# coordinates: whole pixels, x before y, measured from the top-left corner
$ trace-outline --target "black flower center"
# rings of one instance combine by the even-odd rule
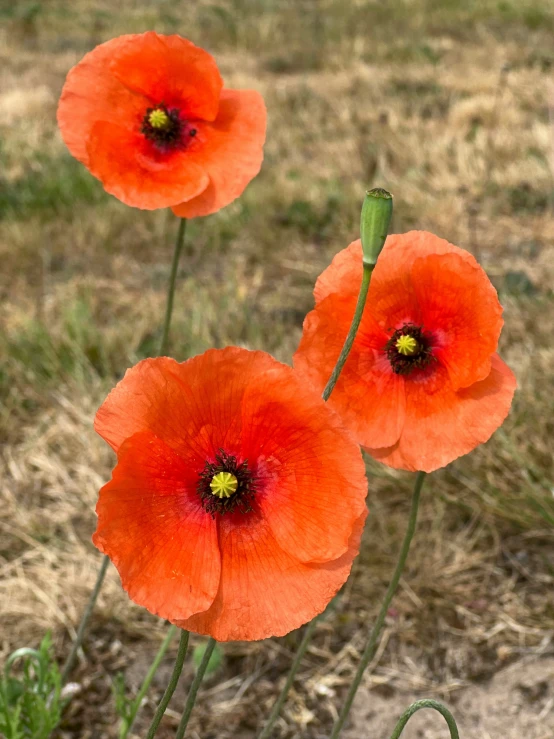
[[[428,366],[430,362],[435,360],[432,350],[431,341],[432,337],[423,331],[423,327],[412,324],[404,324],[401,328],[397,329],[392,335],[385,346],[385,352],[395,374],[406,375],[416,369],[423,369]]]
[[[163,103],[147,109],[142,122],[141,133],[160,148],[164,150],[180,147],[185,147],[190,139],[196,136],[198,130],[181,118],[179,108],[170,108]]]
[[[204,468],[199,475],[197,490],[200,496],[204,510],[212,515],[230,513],[247,513],[252,510],[251,504],[255,496],[257,483],[256,477],[251,471],[246,460],[241,463],[233,456],[220,449],[213,462],[206,461]]]

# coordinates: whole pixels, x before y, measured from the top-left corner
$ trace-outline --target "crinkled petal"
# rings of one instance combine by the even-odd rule
[[[85,55],[81,61],[71,69],[67,76],[60,98],[57,114],[58,124],[64,141],[73,156],[87,166],[89,161],[87,146],[93,126],[96,122],[101,121],[132,130],[137,129],[137,122],[142,120],[149,103],[143,96],[126,88],[110,71],[110,61],[119,49],[137,37],[128,35],[116,38],[100,45]]]
[[[224,207],[241,195],[248,184],[258,173],[262,164],[266,127],[266,108],[262,97],[259,93],[249,90],[222,90],[219,110],[216,120],[211,123],[199,123],[193,144],[187,152],[188,159],[208,173],[210,181],[208,186],[201,194],[172,208],[175,214],[182,217],[191,218],[208,215]]]
[[[366,448],[368,452],[378,460],[392,467],[414,471],[419,470],[431,472],[448,464],[459,456],[469,453],[480,444],[486,442],[501,425],[508,414],[516,386],[516,381],[512,372],[497,354],[493,354],[491,372],[487,378],[459,391],[453,389],[446,369],[439,364],[426,378],[406,380],[406,419],[400,439],[396,444],[387,448]]]
[[[317,392],[308,391],[303,380],[290,368],[279,367],[264,373],[246,392],[242,404],[242,458],[256,461],[256,473],[259,479],[256,502],[280,547],[300,561],[309,562],[324,562],[336,559],[347,551],[354,523],[365,510],[367,483],[364,464],[359,447]]]
[[[314,290],[314,297],[317,304],[333,293],[339,293],[343,298],[350,297],[357,298],[360,289],[363,269],[361,240],[357,239],[346,248],[337,253],[328,267],[318,277]]]
[[[196,490],[197,474],[177,453],[152,434],[146,432],[133,435],[120,448],[112,480],[101,489],[97,506],[98,524],[93,540],[96,546],[112,560],[121,577],[122,585],[134,602],[166,619],[183,619],[210,607],[218,590],[221,566],[216,522],[202,509]]]
[[[185,197],[193,197],[205,190],[209,183],[209,177],[203,168],[188,159],[186,151],[157,152],[155,148],[140,132],[127,129],[111,123],[100,121],[93,126],[88,144],[89,166],[91,173],[101,180],[105,189],[127,205],[148,210],[169,207]]]
[[[110,393],[96,414],[94,428],[116,451],[126,438],[141,431],[150,431],[184,456],[195,453],[201,470],[206,460],[206,454],[213,454],[222,446],[230,453],[239,451],[240,441],[241,403],[246,388],[256,374],[280,364],[264,352],[250,352],[233,346],[222,350],[212,350],[182,363],[167,357],[143,360],[127,371],[124,377]]]
[[[357,555],[366,512],[356,521],[347,552],[337,560],[323,564],[304,564],[280,547],[270,525],[263,516],[252,511],[247,522],[236,516],[223,517],[220,527],[220,545],[222,556],[222,570],[219,590],[213,604],[206,612],[197,614],[186,620],[174,621],[179,627],[203,634],[208,634],[219,641],[244,640],[259,640],[274,636],[282,636],[299,627],[321,613],[346,580],[350,572],[353,560]]]
[[[367,305],[372,314],[384,330],[395,329],[404,323],[417,323],[422,321],[417,298],[412,287],[411,272],[414,260],[432,254],[443,254],[454,253],[469,264],[476,264],[474,256],[427,231],[411,231],[404,234],[393,234],[388,236],[372,275]],[[319,277],[316,283],[314,294],[317,304],[331,293],[339,293],[344,297],[358,295],[362,277],[362,254],[361,241],[358,239],[336,255],[331,264]]]
[[[110,65],[110,70],[114,77],[129,89],[147,97],[153,105],[162,104],[181,107],[185,117],[213,121],[218,113],[220,95],[223,83],[214,58],[206,51],[178,35],[160,35],[153,31],[126,37],[115,49]]]
[[[388,273],[393,276],[410,271],[415,260],[433,254],[437,255],[454,253],[469,263],[475,264],[476,260],[470,253],[429,232],[415,230],[402,234],[392,234],[387,237],[384,248],[378,258],[379,272]]]
[[[447,369],[454,389],[466,387],[489,376],[491,366],[491,356],[496,349],[503,323],[501,306],[495,289],[484,271],[475,260],[469,260],[453,252],[440,255],[433,254],[414,261],[411,271],[412,284],[419,304],[424,328],[433,334],[433,353]]]
[[[337,412],[358,443],[368,446],[378,445],[389,446],[398,440],[404,423],[405,411],[404,378],[393,373],[383,351],[389,336],[374,323],[367,306],[351,351],[328,402],[331,408]],[[356,300],[353,296],[344,298],[338,294],[330,294],[305,319],[301,342],[293,358],[295,369],[321,393],[330,377],[343,346],[354,314]]]

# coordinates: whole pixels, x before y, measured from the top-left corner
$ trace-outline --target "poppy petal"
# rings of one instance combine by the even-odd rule
[[[357,520],[350,539],[348,551],[338,559],[323,565],[303,564],[280,547],[269,523],[260,515],[253,511],[248,516],[248,521],[243,522],[235,516],[223,518],[220,525],[220,543],[222,558],[220,586],[214,602],[206,612],[197,614],[183,621],[175,621],[177,626],[202,634],[209,634],[219,641],[244,640],[258,640],[274,636],[281,636],[309,621],[324,610],[328,603],[348,578],[354,558],[358,552],[366,511]]]
[[[455,253],[470,262],[476,263],[472,255],[429,232],[413,230],[404,234],[392,234],[388,236],[372,276],[372,283],[385,277],[392,281],[409,272],[413,263],[417,258],[431,254]],[[344,296],[351,295],[357,296],[361,282],[362,264],[362,253],[361,240],[358,239],[342,250],[334,257],[330,265],[318,278],[314,292],[316,303],[321,301],[328,295],[335,292]]]
[[[420,470],[430,472],[445,466],[458,457],[471,451],[480,444],[486,442],[503,422],[508,414],[516,386],[516,381],[512,371],[495,353],[492,357],[491,372],[487,378],[459,391],[453,389],[446,369],[439,364],[425,380],[406,380],[406,418],[400,441],[388,448],[367,448],[368,452],[375,458],[392,467],[414,471]]]
[[[168,207],[187,197],[194,197],[203,191],[209,184],[208,176],[202,167],[192,162],[185,152],[174,152],[167,154],[157,153],[153,145],[139,132],[99,120],[92,128],[88,145],[89,167],[92,174],[102,181],[105,189],[126,204],[147,210]]]
[[[180,436],[185,431],[180,410],[180,399],[182,388],[177,375],[179,364],[169,357],[160,357],[155,359],[145,359],[127,371],[122,379],[110,393],[97,412],[94,422],[94,429],[116,452],[125,440],[137,433],[149,431],[163,439],[163,430],[167,430],[167,439]]]
[[[392,269],[389,254],[400,237],[394,235],[388,237],[384,248],[373,271],[368,294],[366,312],[370,311],[382,330],[391,332],[405,323],[420,323],[421,316],[415,293],[412,288],[409,269],[402,262],[398,263],[395,258]],[[314,291],[316,306],[329,295],[335,293],[343,297],[357,297],[361,286],[363,269],[361,241],[357,240],[336,255],[331,264],[318,278]]]
[[[473,256],[466,251],[428,232],[422,231],[411,231],[404,234],[391,234],[387,238],[372,275],[367,305],[384,330],[394,329],[403,323],[418,323],[422,320],[419,306],[411,281],[411,271],[414,261],[421,257],[433,254],[456,254],[468,264],[478,265]],[[319,277],[316,283],[314,294],[317,304],[331,293],[339,293],[345,297],[349,295],[357,296],[360,288],[362,276],[362,254],[361,241],[358,239],[336,255],[331,264]]]
[[[350,354],[328,402],[330,407],[340,414],[345,424],[359,443],[367,446],[380,445],[392,445],[398,440],[404,424],[405,411],[404,378],[395,374],[383,354],[388,337],[374,322],[370,314],[366,309]],[[332,293],[321,302],[305,319],[301,341],[293,360],[295,369],[321,393],[330,377],[346,338],[355,309],[356,299]]]
[[[193,145],[187,153],[187,160],[200,167],[208,173],[210,179],[209,186],[199,195],[173,207],[173,212],[180,217],[191,218],[207,215],[215,212],[240,196],[248,184],[259,172],[263,159],[263,145],[265,140],[266,122],[266,110],[262,95],[251,90],[222,90],[219,109],[216,120],[209,124],[199,124]]]
[[[304,382],[292,369],[279,368],[260,375],[258,382],[246,391],[242,405],[242,458],[255,460],[260,481],[256,503],[268,523],[279,546],[299,560],[305,562],[327,562],[338,558],[348,550],[351,531],[355,522],[365,510],[364,498],[367,490],[365,467],[360,450],[343,427],[338,417],[331,413],[319,394],[305,391]]]
[[[254,376],[280,364],[264,352],[251,352],[235,347],[228,347],[222,350],[210,350],[183,363],[164,357],[143,360],[126,372],[124,377],[110,393],[96,414],[94,425],[96,432],[116,451],[125,439],[138,432],[150,431],[175,449],[182,456],[186,456],[188,449],[202,449],[205,455],[206,437],[209,435],[212,452],[226,445],[226,440],[240,433],[242,399],[247,386]]]
[[[329,266],[321,273],[316,282],[314,290],[316,305],[332,293],[339,293],[344,297],[357,297],[360,289],[363,269],[361,240],[357,239],[346,248],[337,253]]]
[[[62,137],[72,155],[88,167],[89,159],[87,147],[93,125],[99,120],[121,127],[133,129],[137,127],[137,121],[141,121],[149,102],[141,95],[135,93],[124,87],[109,71],[109,63],[115,53],[135,36],[122,36],[102,44],[86,54],[80,62],[70,70],[67,76],[58,105],[57,118]]]
[[[98,525],[92,541],[100,550],[109,556],[118,570],[124,588],[135,602],[162,617],[169,619],[187,618],[191,615],[206,610],[212,604],[218,589],[221,569],[216,522],[201,507],[196,490],[197,472],[173,450],[151,433],[141,433],[133,436],[119,448],[118,461],[111,481],[101,489],[97,507]]]
[[[475,258],[468,252],[429,232],[414,230],[403,234],[393,234],[387,237],[384,248],[379,256],[377,264],[381,264],[381,268],[392,275],[409,272],[415,260],[433,254],[438,255],[452,253],[456,254],[465,261],[471,264],[477,264]]]
[[[129,36],[115,49],[110,66],[112,75],[129,89],[147,97],[152,104],[181,105],[185,117],[213,121],[217,116],[219,105],[219,99],[223,83],[214,58],[207,52],[186,39],[176,35],[163,36],[151,31],[144,34]]]
[[[452,385],[455,390],[468,386],[487,377],[491,367],[491,355],[496,349],[503,323],[501,306],[495,289],[482,268],[475,262],[461,257],[457,252],[439,255],[432,255],[414,260],[411,272],[412,284],[421,310],[422,322],[426,331],[431,331],[435,339],[433,353],[441,363],[447,367]]]

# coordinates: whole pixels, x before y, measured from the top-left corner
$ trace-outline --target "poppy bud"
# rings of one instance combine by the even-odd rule
[[[374,267],[385,242],[392,215],[393,206],[392,195],[382,188],[374,188],[366,192],[361,214],[360,230],[363,254],[363,264],[369,266]]]

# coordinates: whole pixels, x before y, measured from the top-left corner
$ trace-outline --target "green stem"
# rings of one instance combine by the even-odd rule
[[[396,726],[390,739],[399,739],[402,732],[412,715],[418,711],[425,708],[430,708],[439,712],[445,719],[449,729],[451,739],[459,739],[459,735],[456,723],[451,713],[445,706],[438,702],[431,699],[423,699],[415,702],[403,713]]]
[[[172,624],[164,640],[157,653],[138,693],[131,705],[129,716],[123,721],[120,731],[120,739],[126,739],[126,738],[134,723],[137,713],[148,690],[158,668],[164,656],[175,633],[177,627]]]
[[[184,243],[187,219],[181,218],[178,229],[175,245],[168,289],[166,309],[162,338],[160,346],[159,355],[163,356],[167,351],[169,339],[169,333],[173,308],[176,280],[180,257]]]
[[[308,625],[293,662],[285,684],[277,700],[274,705],[265,727],[259,735],[258,739],[269,739],[271,731],[278,717],[292,685],[298,669],[314,632],[319,617],[315,617]]]
[[[177,273],[180,256],[183,247],[186,229],[186,219],[180,219],[175,245],[168,289],[166,309],[159,355],[164,355],[167,349],[172,314]],[[109,563],[109,557],[105,555],[99,570],[96,583],[80,623],[75,641],[62,671],[62,684],[65,683],[72,669],[78,651],[82,643],[86,627],[94,609]]]
[[[62,685],[66,682],[72,670],[78,651],[81,646],[86,628],[96,603],[101,587],[103,583],[109,562],[109,557],[105,555],[98,573],[96,582],[81,620],[76,637],[62,671],[61,679]]]
[[[348,715],[365,670],[375,654],[378,640],[390,605],[396,591],[405,565],[416,526],[420,495],[425,477],[425,472],[418,472],[414,487],[408,525],[397,563],[376,621],[369,637],[354,679],[349,689],[346,700],[336,721],[329,739],[337,739]]]
[[[173,671],[168,685],[157,709],[151,725],[145,739],[153,739],[167,707],[176,689],[182,670],[187,650],[189,637],[189,631],[182,630],[177,655]]]
[[[209,638],[206,648],[190,689],[183,715],[176,734],[175,739],[183,739],[195,702],[198,691],[206,670],[216,643],[215,639]]]
[[[374,265],[370,265],[364,262],[362,282],[358,297],[355,311],[349,331],[338,359],[328,382],[323,392],[322,398],[327,401],[335,386],[345,364],[354,342],[361,320],[366,301],[372,273]]]
[[[328,400],[338,380],[352,347],[362,318],[374,266],[363,262],[363,270],[362,281],[353,318],[345,341],[332,373],[322,395],[324,401]],[[267,723],[257,739],[267,739],[277,719],[291,687],[315,629],[318,617],[312,620],[308,626],[291,667],[285,684],[274,705]]]

